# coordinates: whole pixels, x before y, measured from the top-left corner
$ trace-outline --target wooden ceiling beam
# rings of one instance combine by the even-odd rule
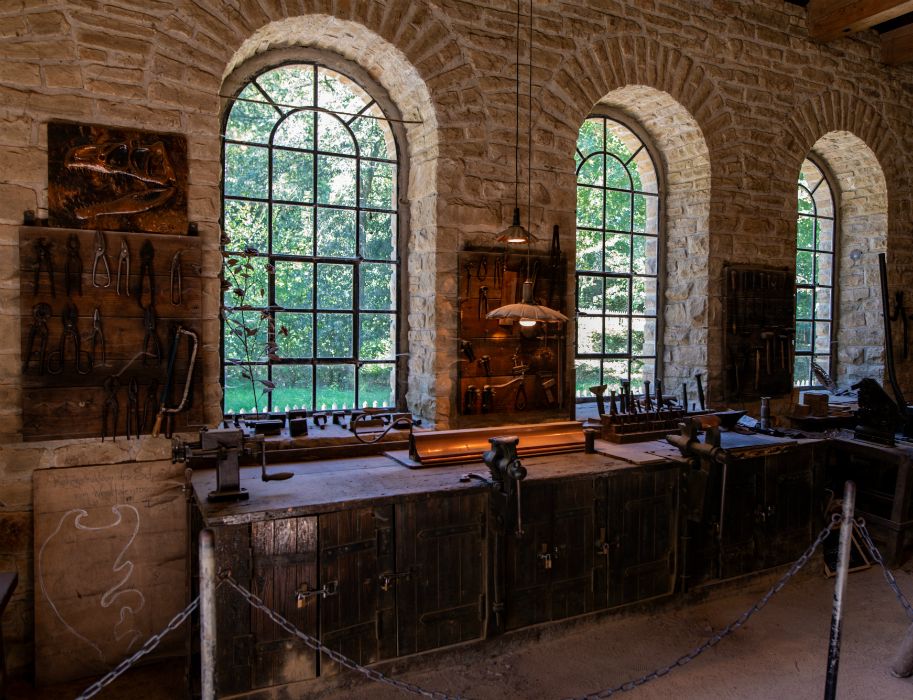
[[[814,40],[826,42],[867,29],[913,11],[913,0],[809,0],[807,8],[807,20],[809,35]]]
[[[881,34],[881,40],[882,62],[889,65],[899,65],[913,61],[913,23]]]

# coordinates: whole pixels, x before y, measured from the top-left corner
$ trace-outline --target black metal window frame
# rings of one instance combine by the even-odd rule
[[[833,360],[835,354],[836,309],[837,251],[839,243],[836,189],[831,185],[832,177],[827,167],[819,160],[809,154],[805,159],[817,169],[822,178],[810,189],[804,186],[800,177],[797,183],[798,189],[806,191],[813,208],[811,213],[797,209],[797,265],[796,288],[796,333],[794,345],[794,364],[793,369],[794,385],[803,389],[820,387],[811,369],[811,362],[816,362],[830,375],[834,372]],[[801,282],[798,273],[798,257],[803,253],[810,254],[814,260],[812,282]],[[803,217],[812,220],[814,234],[811,246],[800,246],[798,224]],[[830,200],[832,216],[819,214],[815,195],[822,186],[826,188]],[[831,284],[822,284],[819,279],[819,258],[822,254],[830,258]],[[831,229],[831,249],[820,248],[819,221],[829,221]],[[827,353],[815,351],[818,325],[827,324]],[[809,367],[806,373],[807,383],[796,382],[799,358],[809,358]],[[800,349],[800,324],[810,324],[810,336],[808,349]],[[811,314],[800,317],[800,296],[809,293]],[[822,290],[826,290],[830,297],[825,316],[819,312],[819,300],[822,295]]]
[[[226,201],[246,201],[267,205],[268,249],[252,256],[265,262],[268,276],[267,304],[259,309],[268,314],[266,347],[277,348],[278,314],[298,314],[311,316],[311,357],[278,357],[250,362],[251,370],[261,366],[266,372],[266,379],[273,382],[273,368],[297,365],[311,367],[310,409],[318,410],[318,366],[352,365],[354,375],[354,404],[346,408],[355,408],[360,398],[360,368],[365,365],[391,365],[393,369],[394,405],[400,401],[401,382],[399,378],[401,349],[402,282],[400,273],[402,212],[399,207],[402,169],[399,141],[393,129],[394,159],[361,155],[359,142],[351,127],[353,121],[376,107],[385,114],[384,105],[364,82],[356,80],[337,67],[315,60],[295,60],[271,65],[243,83],[236,92],[236,96],[253,83],[266,102],[274,102],[277,118],[266,144],[222,137],[223,178],[226,165],[225,150],[228,145],[248,146],[268,149],[268,194],[265,198],[225,195],[223,179],[222,204],[222,221],[224,230]],[[311,149],[274,145],[273,140],[279,127],[293,115],[306,111],[335,118],[347,129],[355,149],[354,155],[318,150],[317,143],[319,130],[315,118]],[[273,197],[274,155],[276,151],[294,152],[312,155],[312,201],[282,200]],[[299,108],[280,107],[256,81],[267,72],[290,65],[310,66],[314,72],[310,105]],[[311,208],[311,256],[274,252],[273,206],[284,204]],[[350,158],[355,162],[355,205],[331,204],[317,201],[319,156]],[[318,255],[318,213],[320,209],[355,212],[355,255],[348,257]],[[347,78],[372,98],[354,115],[338,113],[324,109],[317,109],[319,84],[316,78],[319,68]],[[311,264],[311,307],[282,307],[277,304],[275,267],[277,263],[298,262]],[[361,187],[362,162],[374,162],[394,165],[397,175],[394,180],[396,206],[389,208],[363,206]],[[387,314],[392,318],[394,357],[379,359],[359,358],[361,316],[368,314]],[[320,264],[338,265],[352,268],[352,309],[324,308],[319,307],[318,268]],[[378,263],[391,266],[394,276],[392,309],[362,308],[360,296],[362,264]],[[318,357],[318,318],[320,314],[351,316],[351,355],[343,357]],[[362,213],[395,216],[393,235],[394,257],[379,259],[364,257],[362,247]],[[223,318],[221,352],[223,398],[225,394],[225,368],[231,364],[225,356],[225,322]],[[272,393],[266,392],[266,403],[259,410],[280,410],[283,406],[274,406]],[[224,256],[243,252],[243,248],[222,246]],[[227,109],[223,125],[223,134],[227,134],[227,127],[232,111]],[[231,311],[223,290],[223,305]]]
[[[632,362],[653,360],[654,372],[658,371],[661,324],[659,308],[660,294],[661,245],[659,220],[662,202],[659,171],[656,158],[643,135],[639,131],[620,119],[603,114],[591,114],[587,120],[602,119],[602,136],[603,150],[584,155],[576,148],[576,154],[580,161],[575,172],[578,177],[577,186],[601,191],[603,215],[603,227],[576,226],[576,230],[598,233],[602,240],[602,258],[601,271],[577,269],[575,273],[576,318],[601,318],[603,345],[605,351],[606,321],[613,318],[625,319],[628,327],[627,346],[624,352],[580,353],[578,338],[575,338],[575,360],[594,360],[599,362],[599,384],[611,384],[606,380],[605,361],[625,361],[627,366],[626,377],[633,387],[641,387],[642,376],[632,375]],[[606,227],[605,207],[607,192],[624,192],[630,196],[630,214],[626,230]],[[628,271],[606,271],[606,235],[624,234],[629,236]],[[639,146],[625,159],[605,149],[609,121],[618,124],[639,140]],[[633,321],[638,318],[654,320],[656,332],[653,354],[634,355],[632,345]],[[655,273],[634,273],[634,235],[656,240]],[[657,184],[656,192],[635,189],[629,166],[642,153],[646,153],[649,158]],[[634,295],[633,286],[637,278],[654,279],[656,299],[654,313],[636,313],[633,308]],[[581,311],[580,298],[581,278],[600,279],[602,287],[602,312],[597,314]],[[657,223],[653,232],[635,230],[635,195],[655,198]],[[606,290],[608,280],[622,280],[627,282],[627,308],[625,313],[606,311]],[[603,185],[580,184],[579,172],[589,160],[597,156],[603,156]],[[605,186],[608,158],[612,158],[623,166],[628,176],[630,188],[622,188]],[[591,396],[581,396],[579,400],[596,400]]]

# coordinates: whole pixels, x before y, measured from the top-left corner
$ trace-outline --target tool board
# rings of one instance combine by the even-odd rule
[[[795,326],[795,272],[784,268],[746,265],[726,265],[724,269],[724,390],[726,400],[735,401],[787,395],[792,391]]]
[[[109,394],[104,385],[113,376],[118,404],[117,440],[125,438],[130,380],[137,381],[140,421],[148,393],[153,400],[138,433],[150,433],[164,385],[176,324],[197,333],[199,343],[190,394],[190,408],[174,416],[175,431],[203,424],[201,354],[203,344],[201,317],[201,245],[197,236],[102,231],[110,279],[107,287],[104,263],[100,259],[96,271],[97,287],[92,284],[97,231],[25,226],[19,228],[20,316],[22,388],[22,435],[24,441],[101,437],[103,409]],[[152,295],[146,282],[140,305],[135,288],[140,279],[141,249],[148,240],[155,251],[150,264],[155,285],[155,330],[161,351],[160,360],[144,355],[143,347],[146,334],[145,309]],[[71,303],[74,308],[75,330],[80,339],[81,367],[73,365],[73,342],[66,342],[64,363],[52,362],[57,375],[48,371],[49,358],[60,350],[64,327],[63,314]],[[191,356],[189,340],[183,335],[174,363],[174,383],[167,405],[174,406],[180,402]],[[78,241],[82,273],[74,276],[67,295],[66,268],[70,241]],[[46,348],[39,354],[40,333],[31,333],[38,304],[48,304]],[[93,317],[97,308],[105,340],[105,353],[97,343],[94,360],[90,365],[88,354],[92,351]],[[117,291],[117,273],[122,241],[126,242],[130,255],[130,285],[122,270],[120,295]],[[172,303],[172,260],[180,250],[181,303]],[[43,261],[36,273],[39,240],[45,247],[52,270]]]
[[[564,256],[486,248],[466,249],[459,254],[459,296],[458,381],[457,412],[460,426],[467,427],[505,421],[505,416],[517,419],[553,418],[567,414],[568,400],[565,354],[566,323],[537,324],[528,330],[513,320],[485,319],[487,312],[504,305],[521,302],[523,282],[529,277],[534,283],[533,296],[538,303],[563,312],[566,261]],[[485,386],[493,388],[486,398]]]

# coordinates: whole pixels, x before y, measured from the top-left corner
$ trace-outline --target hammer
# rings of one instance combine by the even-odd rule
[[[605,412],[604,395],[608,385],[597,385],[589,388],[589,391],[595,395],[597,400],[598,415],[602,416]]]

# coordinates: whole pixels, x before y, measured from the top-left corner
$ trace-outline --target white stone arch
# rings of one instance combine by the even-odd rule
[[[684,382],[692,383],[695,372],[705,372],[708,364],[707,347],[709,312],[709,261],[711,170],[709,149],[699,124],[686,107],[668,93],[646,85],[626,85],[609,92],[598,101],[592,111],[607,108],[620,115],[625,123],[644,132],[660,173],[660,217],[661,265],[660,274],[662,354],[658,376],[663,379],[667,390],[674,391]]]
[[[831,176],[837,210],[837,252],[835,282],[835,332],[832,339],[836,344],[836,370],[834,379],[841,388],[845,388],[865,377],[885,377],[884,336],[881,317],[882,308],[877,253],[886,251],[888,240],[888,189],[884,171],[874,151],[859,137],[848,131],[830,131],[814,142],[809,153],[824,164]]]
[[[338,56],[356,65],[385,90],[403,123],[405,141],[402,161],[408,163],[408,182],[400,197],[407,205],[405,248],[401,253],[406,263],[401,288],[402,305],[399,323],[407,324],[405,365],[408,369],[408,387],[405,393],[407,408],[424,418],[433,419],[436,407],[434,381],[436,323],[435,318],[434,279],[436,266],[438,131],[437,115],[426,83],[404,53],[376,33],[358,23],[320,14],[311,14],[274,21],[261,27],[243,41],[226,64],[222,76],[222,96],[229,94],[227,88],[258,66],[292,56],[296,50],[314,50]],[[221,114],[225,115],[230,101],[223,98]]]

